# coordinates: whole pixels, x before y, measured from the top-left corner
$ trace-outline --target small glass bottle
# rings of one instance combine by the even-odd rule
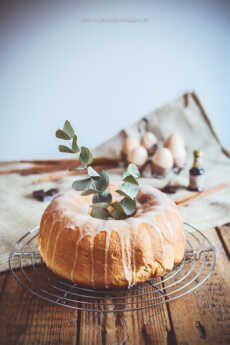
[[[196,150],[193,152],[194,158],[193,165],[189,172],[190,177],[189,190],[196,191],[200,192],[204,190],[204,183],[205,175],[205,171],[204,169],[200,167],[200,158],[202,154],[202,151],[200,150]]]

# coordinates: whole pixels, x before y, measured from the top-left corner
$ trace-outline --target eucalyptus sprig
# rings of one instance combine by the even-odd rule
[[[124,173],[123,176],[123,182],[119,190],[117,190],[118,193],[124,196],[124,197],[121,201],[112,203],[113,208],[112,217],[116,219],[124,219],[134,214],[136,210],[136,199],[135,199],[139,189],[138,180],[140,176],[140,173],[138,169],[135,164],[131,163],[127,168]]]
[[[108,191],[109,181],[109,175],[104,170],[96,171],[91,165],[93,161],[93,156],[89,149],[83,146],[79,148],[77,141],[77,136],[68,119],[65,123],[63,129],[56,130],[56,137],[70,142],[70,146],[63,145],[59,145],[59,151],[62,152],[75,154],[80,152],[79,156],[80,164],[76,169],[83,169],[87,168],[88,178],[74,181],[72,185],[72,188],[78,191],[83,191],[82,195],[88,195],[93,194],[90,216],[102,219],[124,219],[134,214],[136,210],[136,202],[135,198],[138,192],[139,187],[138,184],[138,180],[140,176],[140,173],[136,165],[131,163],[123,174],[123,182],[120,189],[116,191],[124,197],[119,201],[112,202],[112,194]]]

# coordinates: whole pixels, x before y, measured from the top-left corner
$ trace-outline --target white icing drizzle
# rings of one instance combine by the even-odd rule
[[[129,270],[129,266],[128,268],[126,253],[125,248],[126,244],[125,240],[123,236],[121,236],[120,239],[121,242],[122,256],[123,270],[124,268],[125,277],[127,281],[129,286],[130,286],[130,276],[131,272]]]
[[[126,246],[127,260],[128,276],[128,283],[130,287],[132,284],[133,276],[132,278],[132,273],[131,258],[131,254],[130,249],[131,245],[130,240],[130,232],[126,239]]]
[[[171,225],[163,211],[166,210],[179,214],[172,201],[165,195],[158,190],[150,186],[140,186],[139,196],[144,195],[150,195],[150,200],[142,204],[137,199],[137,211],[135,215],[124,220],[104,220],[91,217],[88,213],[88,209],[91,202],[91,196],[86,197],[82,197],[79,192],[73,190],[60,194],[53,200],[55,213],[51,207],[48,211],[52,214],[52,223],[50,227],[46,249],[46,254],[48,253],[51,235],[54,227],[58,222],[62,223],[64,217],[64,229],[71,229],[79,232],[75,247],[75,254],[71,274],[71,279],[75,279],[75,272],[78,258],[79,244],[82,239],[89,235],[90,247],[91,277],[90,277],[92,286],[95,286],[95,276],[94,272],[95,268],[94,257],[94,238],[101,232],[106,232],[105,247],[104,274],[104,282],[106,287],[108,287],[108,257],[110,240],[112,231],[116,232],[120,239],[122,255],[122,262],[125,278],[130,286],[135,283],[136,269],[136,264],[135,245],[134,240],[135,236],[131,236],[131,233],[134,234],[140,225],[144,223],[151,225],[158,235],[164,259],[165,255],[165,251],[164,238],[155,218],[155,214],[161,213],[163,216],[172,241],[174,240],[173,231]],[[60,225],[55,240],[51,263],[53,265],[58,240],[63,229]],[[117,194],[114,199],[120,198]]]
[[[164,259],[165,255],[165,250],[164,239],[161,231],[155,219],[154,215],[153,214],[154,223],[153,221],[154,227],[154,229],[158,232],[161,244],[162,251],[163,257]]]
[[[48,253],[50,242],[51,234],[53,230],[55,217],[56,212],[55,211],[52,215],[52,217],[51,226],[50,226],[48,231],[49,231],[47,243],[46,248],[46,256],[48,259]]]
[[[169,231],[170,237],[169,239],[172,241],[173,239],[173,235],[174,233],[171,225],[165,213],[166,212],[162,212],[163,217],[166,225]]]
[[[90,246],[91,262],[91,283],[93,287],[95,287],[95,283],[94,270],[94,239],[93,235],[90,239]]]
[[[57,245],[58,240],[62,232],[62,228],[59,224],[59,227],[58,232],[55,238],[53,253],[52,254],[51,265],[53,265],[55,257]]]
[[[135,242],[134,238],[136,237],[133,237],[132,242],[133,240],[132,249],[132,255],[133,271],[132,284],[134,285],[136,281],[136,259],[135,246]]]
[[[79,235],[79,238],[77,238],[75,246],[75,255],[74,257],[73,264],[71,272],[71,279],[73,282],[74,278],[74,275],[77,262],[78,254],[78,250],[79,244],[81,239]]]
[[[111,231],[107,231],[106,234],[105,251],[105,263],[104,270],[105,274],[104,282],[106,289],[108,286],[108,257],[109,245],[110,241]]]

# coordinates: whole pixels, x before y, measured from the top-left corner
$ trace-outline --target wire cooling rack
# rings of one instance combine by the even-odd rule
[[[33,294],[47,301],[63,306],[74,309],[96,312],[122,312],[138,310],[147,308],[172,301],[189,293],[196,289],[206,281],[213,271],[215,266],[216,260],[215,248],[204,234],[193,226],[185,223],[186,235],[186,246],[185,255],[183,261],[175,267],[173,271],[160,278],[149,279],[146,283],[140,284],[130,288],[108,289],[95,289],[74,284],[57,276],[47,268],[40,255],[36,239],[38,234],[39,227],[35,227],[16,242],[9,257],[9,264],[10,270],[14,277],[22,286]],[[25,266],[30,266],[26,269],[25,270]]]

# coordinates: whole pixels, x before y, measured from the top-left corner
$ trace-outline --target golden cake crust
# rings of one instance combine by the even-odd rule
[[[152,187],[142,186],[137,197],[137,211],[134,216],[123,220],[102,220],[91,217],[87,212],[93,196],[81,196],[79,192],[72,190],[58,195],[49,205],[42,216],[38,240],[41,255],[44,261],[50,269],[64,278],[76,283],[98,288],[130,286],[144,281],[156,275],[161,275],[173,268],[174,264],[178,263],[183,259],[185,246],[184,227],[178,208],[173,201],[164,194]],[[119,198],[114,188],[110,187],[114,199]]]

